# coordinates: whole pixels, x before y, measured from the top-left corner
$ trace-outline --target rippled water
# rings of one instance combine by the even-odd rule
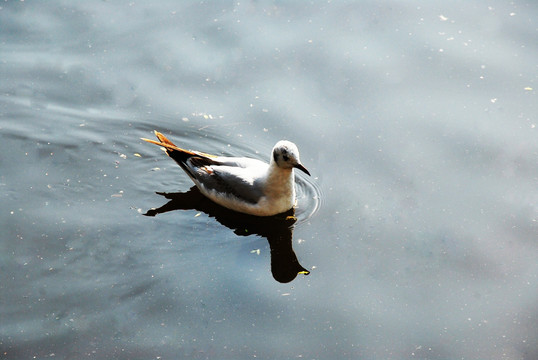
[[[538,8],[533,2],[413,2],[387,1],[287,3],[262,1],[241,3],[169,2],[7,2],[0,4],[0,268],[0,358],[238,359],[265,358],[349,359],[364,358],[403,359],[535,359],[538,355],[538,238],[537,62],[536,23]],[[154,129],[164,132],[178,145],[211,153],[267,159],[272,147],[280,138],[295,141],[312,178],[298,174],[296,218],[254,219],[223,212],[191,190],[192,182],[173,161],[139,137],[151,137]],[[294,275],[303,268],[311,273]]]

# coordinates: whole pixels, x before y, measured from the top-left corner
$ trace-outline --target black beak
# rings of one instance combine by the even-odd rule
[[[300,164],[296,164],[294,167],[302,171],[308,175],[311,176],[309,172],[303,165],[299,163]]]

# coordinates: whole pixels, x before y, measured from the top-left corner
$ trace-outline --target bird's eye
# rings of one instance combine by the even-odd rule
[[[283,155],[283,159],[286,163],[287,162],[289,161],[289,157],[287,155]]]

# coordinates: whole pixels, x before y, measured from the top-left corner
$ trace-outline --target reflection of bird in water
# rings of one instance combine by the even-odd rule
[[[292,247],[292,234],[293,226],[296,220],[293,209],[279,215],[263,217],[248,215],[235,212],[218,205],[203,196],[197,187],[193,186],[187,193],[158,193],[171,201],[157,209],[152,209],[143,215],[152,216],[170,211],[194,209],[204,212],[232,230],[238,235],[246,236],[255,234],[266,238],[269,242],[271,255],[271,271],[275,280],[284,283],[292,281],[299,274],[309,275],[309,271],[300,265]]]
[[[232,210],[247,214],[261,216],[270,216],[282,213],[292,209],[296,202],[294,168],[299,169],[310,175],[307,169],[301,164],[298,150],[296,145],[288,141],[279,141],[274,147],[272,151],[269,164],[256,159],[240,157],[227,157],[210,155],[201,152],[182,149],[177,147],[162,134],[154,131],[159,141],[143,139],[148,142],[164,147],[167,154],[178,163],[181,167],[191,178],[203,194],[218,204]]]

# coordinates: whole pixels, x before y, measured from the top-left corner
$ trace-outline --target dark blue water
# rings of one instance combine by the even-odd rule
[[[538,355],[538,240],[537,33],[538,7],[532,2],[336,2],[287,3],[265,1],[240,3],[172,2],[6,2],[0,7],[0,359],[40,358],[195,359],[361,359],[535,359]],[[157,128],[180,146],[212,153],[268,159],[272,146],[280,139],[294,140],[312,177],[299,177],[297,219],[262,226],[248,219],[231,219],[206,205],[187,206],[182,202],[146,217],[148,209],[165,207],[169,200],[156,192],[176,194],[182,201],[193,184],[177,165],[154,146],[141,141]],[[281,283],[277,273],[291,263],[311,272]]]

